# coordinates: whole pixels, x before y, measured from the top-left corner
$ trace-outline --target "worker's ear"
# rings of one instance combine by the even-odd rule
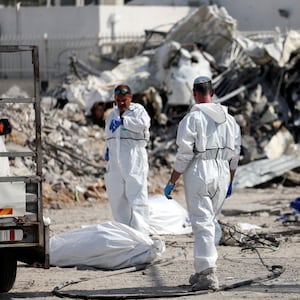
[[[214,90],[212,90],[210,94],[211,98],[214,94]]]

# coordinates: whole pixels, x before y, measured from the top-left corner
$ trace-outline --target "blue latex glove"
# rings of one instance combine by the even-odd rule
[[[164,194],[168,199],[172,199],[172,196],[171,198],[170,194],[174,188],[175,186],[175,184],[170,183],[169,181],[168,183],[165,187],[164,190]]]
[[[110,149],[106,148],[105,157],[105,161],[109,161],[109,150]]]
[[[232,182],[229,183],[231,184],[229,184],[226,196],[226,198],[230,197],[232,193]]]
[[[121,125],[123,124],[122,119],[120,118],[114,118],[116,119],[112,119],[110,125],[109,129],[113,132]]]
[[[297,198],[290,202],[290,207],[291,207],[298,213],[300,213],[300,197]]]

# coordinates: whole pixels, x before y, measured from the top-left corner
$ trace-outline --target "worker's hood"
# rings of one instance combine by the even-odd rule
[[[192,107],[191,112],[196,111],[201,111],[207,115],[211,118],[217,123],[220,124],[225,122],[226,120],[226,107],[221,106],[220,104],[212,103],[203,103],[199,104],[196,104]]]

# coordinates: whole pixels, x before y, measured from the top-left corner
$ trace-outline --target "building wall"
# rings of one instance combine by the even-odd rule
[[[300,0],[222,0],[145,0],[133,0],[127,4],[129,5],[142,6],[148,5],[165,6],[177,6],[179,5],[196,7],[202,4],[212,4],[221,5],[225,7],[231,16],[237,20],[239,30],[244,31],[267,31],[274,30],[275,26],[284,30],[288,28],[300,30]],[[280,16],[277,9],[285,9],[290,12],[290,16],[288,19]]]
[[[159,6],[139,5],[135,6],[129,5],[99,5],[101,6],[67,7],[21,7],[17,9],[13,7],[6,7],[0,8],[0,35],[14,35],[19,34],[23,36],[42,35],[45,33],[56,35],[96,35],[100,34],[104,35],[111,34],[112,30],[117,34],[127,33],[144,34],[144,29],[168,30],[171,26],[189,13],[197,8],[197,6]],[[238,29],[242,31],[265,31],[274,30],[277,25],[283,30],[288,29],[300,29],[300,4],[299,0],[261,0],[259,6],[257,1],[223,0],[211,1],[211,2],[224,6],[230,15],[237,20]],[[281,16],[278,11],[280,9],[285,9],[291,13],[288,19]]]
[[[1,36],[18,34],[24,37],[38,36],[42,36],[46,33],[50,36],[78,36],[93,35],[97,36],[100,28],[99,21],[99,8],[94,6],[78,7],[67,7],[22,7],[18,10],[11,7],[0,9],[0,20]]]
[[[116,32],[120,34],[129,33],[139,34],[143,35],[145,30],[157,30],[166,31],[170,29],[174,24],[187,15],[193,10],[196,9],[187,6],[175,7],[138,6],[133,7],[131,6],[100,6],[100,25],[101,33],[105,34],[110,32],[111,28],[112,19],[116,20],[115,26]]]
[[[278,26],[281,30],[292,29],[300,30],[300,0],[253,0],[249,1],[237,0],[216,0],[215,2],[225,7],[229,14],[238,21],[237,26],[238,30],[243,31],[266,31],[273,30]],[[290,12],[289,18],[281,17],[278,11],[280,9],[284,9]]]
[[[110,38],[115,36],[130,35],[143,37],[146,30],[168,31],[174,24],[196,9],[198,5],[188,6],[177,6],[125,5],[104,5],[96,6],[92,5],[78,7],[74,6],[36,7],[0,7],[0,43],[18,44],[22,41],[27,44],[35,44],[39,46],[41,60],[40,64],[43,78],[48,78],[68,71],[68,59],[75,48],[77,56],[84,60],[88,60],[92,54],[104,53],[103,48],[99,49],[99,43],[106,37]],[[274,30],[277,25],[282,31],[286,29],[300,29],[300,18],[295,17],[300,15],[300,0],[260,0],[258,5],[258,0],[247,1],[235,0],[210,0],[208,2],[224,6],[230,15],[237,20],[237,28],[242,31],[265,31]],[[12,71],[26,74],[26,70],[31,68],[31,64],[25,65],[21,59],[10,62],[0,58],[0,77],[11,77]],[[288,19],[279,15],[278,9],[286,9],[290,14]],[[188,2],[196,4],[196,0]],[[149,4],[150,0],[144,2]]]
[[[190,12],[191,7],[163,7],[159,8],[150,6],[144,7],[127,7],[123,5],[105,5],[95,6],[91,5],[82,7],[71,6],[55,7],[22,7],[18,8],[10,7],[0,9],[0,43],[5,44],[33,44],[39,46],[40,60],[40,69],[42,80],[57,77],[69,72],[70,57],[74,54],[77,58],[87,62],[94,56],[104,55],[112,51],[110,43],[112,38],[122,36],[122,42],[127,41],[130,36],[134,38],[145,36],[145,29],[153,29],[167,31],[171,26]],[[11,78],[17,76],[26,78],[30,76],[32,67],[30,61],[20,55],[17,59],[0,57],[0,78]]]
[[[115,21],[115,34],[131,33],[138,34],[144,34],[144,30],[156,28],[162,30],[167,30],[176,22],[185,16],[191,11],[190,7],[154,7],[129,7],[121,5],[113,6],[109,5],[101,6],[69,7],[20,7],[19,11],[16,8],[10,7],[0,9],[0,31],[1,35],[42,36],[46,33],[49,35],[62,36],[90,36],[107,35],[111,34],[113,21]]]

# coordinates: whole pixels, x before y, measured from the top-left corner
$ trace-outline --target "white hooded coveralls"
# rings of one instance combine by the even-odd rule
[[[190,111],[179,124],[177,135],[177,140],[178,150],[174,167],[176,171],[183,174],[187,206],[191,221],[195,239],[194,250],[194,265],[196,274],[208,268],[216,268],[217,252],[215,244],[216,222],[216,217],[221,210],[226,195],[230,180],[230,169],[235,170],[237,167],[239,158],[241,141],[240,129],[234,118],[227,113],[227,108],[219,104],[211,103],[203,103],[199,104],[195,104]]]
[[[113,216],[116,221],[127,225],[135,229],[148,235],[149,234],[148,209],[147,199],[148,201],[147,178],[149,166],[146,146],[149,139],[150,117],[142,105],[135,103],[131,103],[128,110],[125,111],[122,116],[124,123],[113,132],[109,128],[112,119],[116,118],[120,118],[120,113],[117,107],[110,113],[106,121],[106,126],[105,130],[106,136],[106,145],[109,150],[109,159],[105,176],[105,182],[109,200]]]

